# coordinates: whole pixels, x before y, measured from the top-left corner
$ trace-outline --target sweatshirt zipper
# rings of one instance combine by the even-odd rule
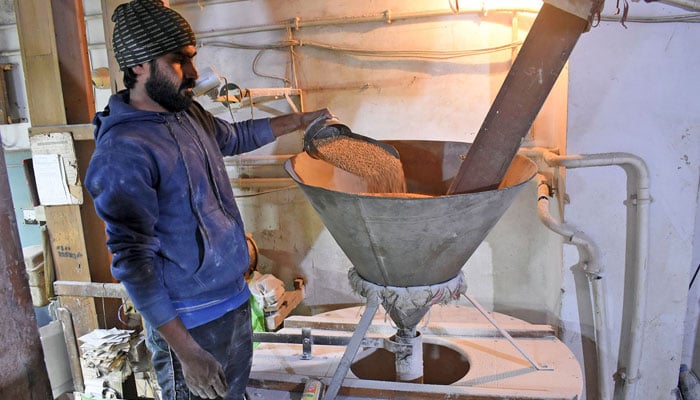
[[[220,208],[229,218],[235,219],[227,210],[224,206],[222,201],[219,187],[216,181],[210,161],[210,155],[201,139],[196,131],[192,131],[190,126],[183,121],[183,117],[181,117],[180,113],[175,113],[175,117],[181,127],[191,138],[202,153],[207,169],[207,175]]]

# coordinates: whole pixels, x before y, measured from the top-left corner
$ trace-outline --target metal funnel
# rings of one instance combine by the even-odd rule
[[[321,160],[314,159],[305,153],[297,154],[285,162],[285,170],[301,188],[333,237],[353,264],[362,279],[381,286],[407,287],[432,285],[445,282],[457,276],[465,263],[510,205],[523,185],[536,174],[536,164],[524,156],[516,155],[499,189],[465,194],[445,195],[469,147],[467,143],[430,141],[386,141],[398,150],[405,174],[409,192],[435,196],[415,198],[390,197],[362,194],[367,189],[362,179]]]

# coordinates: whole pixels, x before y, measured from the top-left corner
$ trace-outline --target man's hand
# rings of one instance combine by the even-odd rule
[[[271,118],[270,122],[272,131],[274,136],[278,137],[295,131],[304,129],[315,120],[320,117],[325,117],[329,119],[335,118],[328,108],[325,108],[314,111],[299,113],[293,113]]]
[[[331,113],[329,109],[326,108],[310,112],[301,113],[301,125],[300,129],[306,129],[306,127],[318,118],[323,117],[330,119],[335,119],[335,116]]]
[[[222,366],[211,354],[199,347],[198,350],[191,351],[186,354],[178,354],[178,357],[181,362],[184,377],[189,390],[194,394],[204,399],[214,399],[225,396],[227,388],[225,375]]]
[[[168,343],[176,355],[181,364],[186,384],[191,392],[204,399],[214,399],[225,396],[227,389],[226,378],[222,366],[212,355],[197,344],[184,326],[179,317],[174,319],[159,327],[158,331]]]

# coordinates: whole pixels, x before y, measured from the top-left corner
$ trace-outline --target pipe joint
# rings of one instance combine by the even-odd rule
[[[391,10],[385,10],[383,13],[384,18],[387,24],[392,24],[393,20],[392,19],[392,14]]]
[[[653,198],[649,195],[644,196],[642,197],[638,194],[632,194],[628,199],[623,202],[624,205],[629,206],[636,206],[653,202]]]

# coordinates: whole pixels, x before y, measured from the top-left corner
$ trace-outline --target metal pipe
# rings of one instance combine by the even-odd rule
[[[375,292],[370,294],[367,298],[366,308],[348,345],[340,361],[329,386],[323,398],[325,400],[334,400],[338,394],[343,381],[360,346],[365,335],[371,324],[373,318],[379,307],[379,293]]]
[[[415,336],[405,337],[397,334],[389,340],[394,342],[398,345],[394,351],[395,357],[396,382],[423,383],[424,373],[422,342],[422,338],[419,332]]]
[[[379,22],[389,24],[398,21],[472,14],[480,14],[485,16],[489,13],[535,13],[539,12],[539,7],[514,7],[511,2],[505,1],[504,5],[494,4],[488,5],[484,2],[474,5],[462,6],[457,10],[429,10],[417,12],[401,13],[393,13],[390,9],[376,15],[362,16],[353,16],[334,18],[306,20],[296,17],[280,23],[259,25],[223,30],[214,30],[195,32],[198,39],[246,34],[282,30],[297,30],[301,28],[333,26]],[[19,55],[19,49],[0,50],[0,56],[6,56]],[[98,42],[87,45],[90,50],[104,47],[106,42]],[[174,4],[173,8],[178,9],[179,4]],[[15,25],[6,24],[8,28]],[[95,13],[87,17],[95,17]]]
[[[656,0],[655,1],[662,3],[682,8],[689,10],[700,11],[700,0]],[[646,0],[649,2],[655,0]]]
[[[587,237],[584,233],[569,225],[558,222],[549,211],[549,198],[552,188],[547,184],[547,180],[542,174],[538,174],[538,215],[543,224],[552,231],[564,237],[569,244],[575,245],[579,253],[579,261],[587,278],[588,287],[593,303],[593,321],[595,333],[595,339],[597,358],[598,388],[598,399],[607,400],[612,398],[612,386],[606,384],[606,380],[613,376],[607,362],[610,352],[606,308],[603,272],[598,260],[598,249],[594,242]]]
[[[551,166],[562,166],[568,168],[581,168],[607,166],[620,166],[627,174],[627,200],[624,205],[628,206],[625,273],[632,278],[629,290],[625,290],[624,304],[631,308],[629,322],[622,328],[629,330],[629,335],[622,335],[622,338],[629,341],[628,345],[621,344],[618,354],[618,369],[616,375],[618,379],[615,390],[615,395],[619,395],[623,398],[635,399],[640,376],[640,370],[644,331],[645,302],[649,240],[649,207],[651,200],[649,189],[649,174],[645,161],[636,155],[625,153],[607,153],[587,155],[562,156],[546,151],[542,154],[544,161]]]
[[[499,325],[496,321],[483,307],[474,297],[465,292],[461,294],[471,302],[474,307],[485,317],[514,348],[531,364],[531,366],[537,370],[552,370],[552,368],[546,365],[540,365],[517,343],[515,341],[509,333]]]

